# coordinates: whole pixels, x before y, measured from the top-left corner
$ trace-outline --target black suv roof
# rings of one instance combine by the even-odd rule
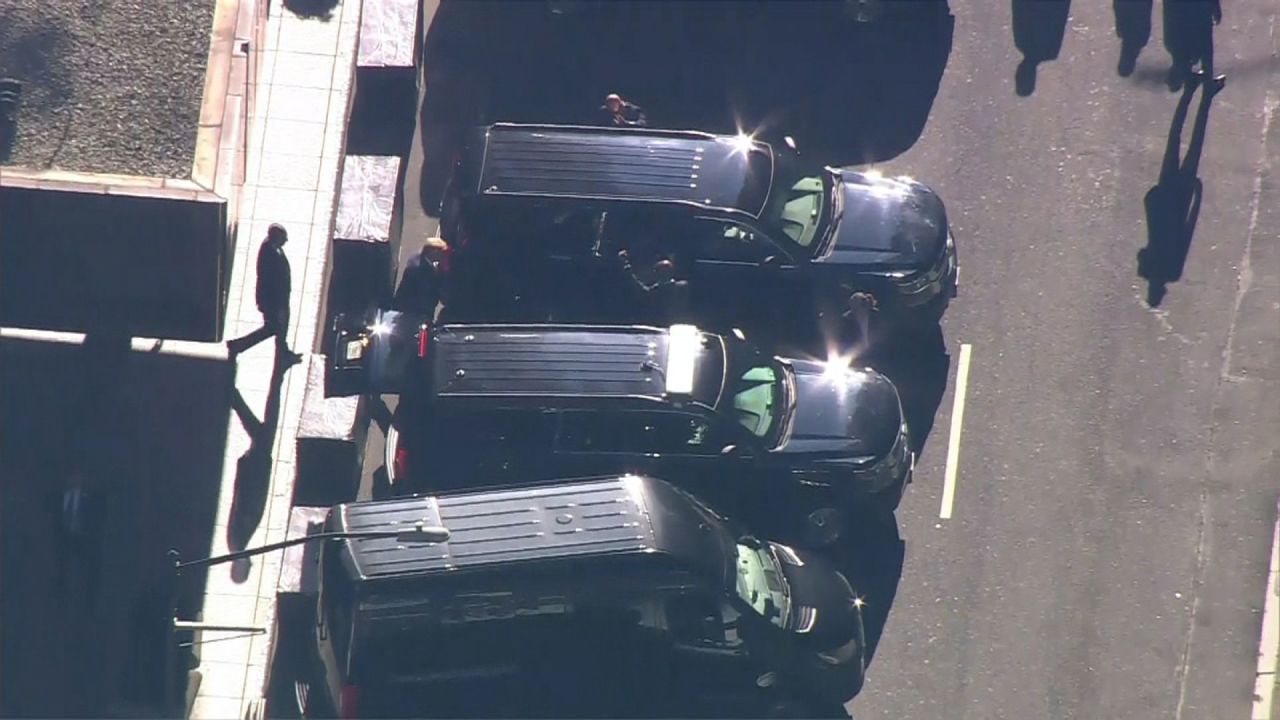
[[[404,543],[396,538],[347,540],[343,543],[350,562],[343,563],[353,582],[368,583],[520,563],[554,561],[580,562],[583,557],[641,555],[682,568],[708,573],[718,580],[726,576],[725,549],[707,522],[706,511],[690,496],[663,481],[643,476],[628,475],[582,479],[544,486],[494,490],[431,497],[417,496],[380,501],[341,504],[332,509],[330,523],[336,531],[381,530],[423,522],[426,526],[444,526],[452,533],[448,542],[437,544]]]
[[[724,370],[724,351],[716,337],[683,325],[673,329],[642,326],[535,325],[445,325],[437,328],[432,338],[433,393],[436,398],[477,398],[552,397],[627,398],[661,402],[675,393],[712,406],[719,397]],[[687,364],[683,371],[672,365],[682,354]],[[681,374],[691,383],[681,387]],[[673,348],[672,333],[678,335]]]
[[[483,141],[472,143],[469,163],[481,162],[474,189],[477,194],[673,203],[738,212],[758,218],[766,206],[775,170],[775,154],[768,143],[691,131],[499,123],[483,129]]]

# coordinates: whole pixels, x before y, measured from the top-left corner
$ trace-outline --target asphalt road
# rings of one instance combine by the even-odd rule
[[[750,117],[796,131],[801,150],[843,165],[875,160],[885,172],[910,174],[936,187],[947,203],[963,266],[961,293],[943,322],[941,347],[874,357],[898,381],[923,444],[916,478],[898,514],[897,532],[868,531],[849,552],[850,569],[868,595],[869,630],[877,643],[864,693],[849,706],[856,718],[1248,718],[1280,469],[1275,439],[1280,426],[1280,222],[1280,193],[1272,173],[1280,143],[1270,115],[1276,103],[1276,8],[1265,0],[1233,1],[1214,32],[1217,66],[1230,79],[1211,104],[1169,89],[1162,4],[950,0],[955,24],[819,40],[773,25],[772,69],[739,52],[736,67],[677,53],[715,53],[704,43],[660,38],[661,24],[633,23],[629,37],[598,27],[589,42],[580,28],[544,26],[525,4],[473,3],[469,19],[442,12],[427,36],[429,84],[405,196],[423,201],[406,215],[406,234],[426,235],[440,184],[451,128],[479,119],[571,120],[592,109],[605,91],[622,91],[674,126],[725,129]],[[940,519],[960,346],[972,349],[951,519]],[[1172,129],[1184,178],[1199,177],[1198,211],[1179,206],[1172,165],[1160,180]],[[1138,53],[1133,70],[1121,76],[1122,35]],[[817,73],[808,46],[838,48]],[[1169,239],[1170,227],[1192,224],[1189,248]],[[750,93],[753,78],[760,87],[783,86],[790,96]],[[741,47],[751,47],[750,29],[733,28]],[[469,42],[468,28],[484,28],[486,43]],[[1165,293],[1153,292],[1146,277],[1164,278]],[[370,446],[371,475],[381,448]]]
[[[1162,45],[1161,4],[1154,4],[1154,31],[1129,78],[1117,74],[1121,44],[1110,4],[1075,2],[1061,15],[1044,3],[952,1],[956,29],[945,74],[920,140],[885,167],[932,183],[946,200],[959,241],[963,272],[961,294],[943,323],[953,358],[962,342],[973,345],[952,520],[939,519],[956,367],[917,476],[899,514],[906,551],[903,573],[864,694],[851,705],[857,718],[1249,718],[1280,464],[1274,450],[1280,422],[1277,226],[1273,219],[1280,196],[1272,176],[1280,135],[1269,119],[1276,100],[1276,5],[1261,1],[1224,2],[1226,16],[1215,34],[1218,68],[1229,75],[1227,87],[1213,100],[1198,169],[1204,194],[1185,266],[1157,309],[1149,307],[1136,256],[1162,218],[1147,216],[1147,194],[1156,183],[1179,98],[1163,82],[1171,60]],[[1033,88],[1017,88],[1018,40],[1054,45],[1054,21],[1063,27],[1061,49],[1043,52]],[[1202,97],[1197,93],[1190,106],[1182,142],[1185,154]]]

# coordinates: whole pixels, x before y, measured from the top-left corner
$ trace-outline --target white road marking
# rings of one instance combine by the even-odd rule
[[[1268,720],[1272,719],[1273,693],[1276,681],[1277,654],[1280,649],[1280,506],[1278,506],[1278,515],[1273,537],[1266,594],[1259,645],[1252,715],[1253,720]]]
[[[940,519],[951,519],[955,495],[960,442],[972,348],[971,344],[961,344],[957,372],[956,388],[952,410],[949,442],[946,461],[943,494],[940,512]]]

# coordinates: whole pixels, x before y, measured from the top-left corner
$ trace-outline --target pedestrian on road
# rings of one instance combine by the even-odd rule
[[[1209,0],[1190,2],[1183,0],[1164,0],[1163,7],[1165,45],[1172,59],[1168,80],[1170,90],[1176,91],[1194,75],[1201,77],[1206,86],[1206,90],[1219,91],[1225,84],[1225,75],[1215,75],[1213,29],[1222,19],[1220,0]]]
[[[444,297],[444,284],[449,267],[449,245],[440,237],[432,237],[427,240],[419,252],[408,260],[393,300],[393,309],[420,314],[430,318],[434,318],[437,305]]]
[[[277,358],[289,365],[300,363],[302,356],[288,348],[287,333],[290,316],[291,273],[288,259],[282,248],[289,238],[283,225],[273,223],[269,226],[267,236],[260,248],[257,260],[256,303],[263,317],[263,326],[243,337],[227,341],[227,345],[231,359],[269,337],[275,337]]]
[[[652,318],[659,318],[664,322],[681,322],[689,320],[689,282],[678,277],[676,264],[670,255],[663,254],[650,264],[638,270],[633,267],[628,251],[624,248],[617,253],[624,273],[639,294],[638,302],[645,322]]]
[[[626,100],[616,93],[612,93],[606,96],[604,103],[598,110],[605,125],[616,127],[647,127],[647,118],[641,107]]]

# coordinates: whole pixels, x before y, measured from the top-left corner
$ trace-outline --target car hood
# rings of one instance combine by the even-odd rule
[[[809,651],[820,652],[841,646],[860,632],[859,611],[855,603],[856,595],[847,580],[827,561],[810,553],[774,543],[774,548],[790,590],[792,605],[790,626],[800,641]]]
[[[933,190],[922,184],[911,180],[890,178],[850,171],[839,171],[835,173],[835,191],[841,193],[843,206],[839,222],[835,227],[832,247],[820,261],[835,264],[882,265],[889,269],[909,269],[932,265],[943,249],[947,232],[947,222],[943,203]]]
[[[888,378],[871,369],[829,372],[825,363],[791,359],[786,361],[795,372],[796,394],[791,431],[781,450],[785,452],[811,452],[878,459],[889,453],[897,439],[902,420],[898,391]]]

